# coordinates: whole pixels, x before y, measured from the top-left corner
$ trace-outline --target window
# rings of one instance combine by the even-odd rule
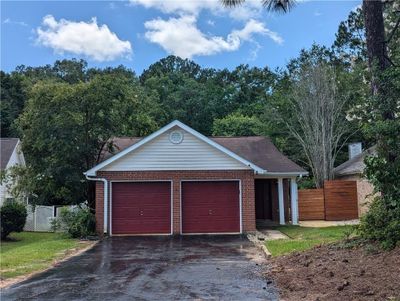
[[[172,131],[169,136],[169,138],[170,142],[174,144],[178,144],[182,142],[183,140],[183,133],[180,131]]]

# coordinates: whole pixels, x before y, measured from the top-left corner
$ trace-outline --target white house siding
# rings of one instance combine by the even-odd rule
[[[7,162],[6,170],[11,167],[17,165],[25,165],[25,162],[24,157],[21,151],[20,143],[18,142],[10,158],[8,164]],[[0,185],[0,205],[1,207],[6,198],[12,197],[11,196],[7,188],[8,183],[4,183]]]
[[[234,170],[251,169],[249,167],[212,146],[199,139],[193,135],[179,128],[177,130],[183,132],[184,136],[183,141],[177,145],[170,142],[169,137],[170,132],[176,130],[173,128],[158,137],[101,169],[105,171],[160,170]]]

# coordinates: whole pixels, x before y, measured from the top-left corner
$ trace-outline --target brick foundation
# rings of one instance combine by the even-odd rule
[[[141,181],[145,181],[168,180],[172,181],[173,189],[173,234],[180,234],[180,180],[234,180],[241,180],[242,204],[242,222],[243,232],[252,232],[256,230],[254,188],[254,172],[251,170],[231,170],[229,171],[138,171],[132,172],[128,171],[114,172],[98,172],[97,177],[106,178],[110,185],[110,181],[124,180]],[[103,231],[104,215],[103,204],[104,188],[102,182],[96,182],[96,229],[100,235]]]

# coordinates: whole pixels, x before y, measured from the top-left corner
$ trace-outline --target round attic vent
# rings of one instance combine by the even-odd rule
[[[183,140],[183,133],[180,131],[172,131],[169,136],[169,138],[170,142],[174,144],[178,144],[182,142]]]

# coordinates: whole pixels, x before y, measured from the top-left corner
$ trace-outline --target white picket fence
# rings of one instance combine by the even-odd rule
[[[36,205],[38,206],[27,205],[27,213],[28,213],[25,226],[24,227],[24,231],[44,232],[48,232],[52,231],[51,223],[54,218],[58,217],[60,213],[62,208],[74,208],[77,206],[67,206],[63,207],[49,206],[42,206]]]

